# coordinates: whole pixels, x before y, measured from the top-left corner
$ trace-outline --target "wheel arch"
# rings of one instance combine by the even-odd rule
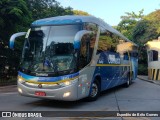
[[[100,90],[101,92],[101,86],[102,80],[100,75],[97,75],[94,77],[94,81],[92,82],[97,81],[98,81]]]

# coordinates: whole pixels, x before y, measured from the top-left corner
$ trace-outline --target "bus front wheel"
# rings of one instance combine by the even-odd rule
[[[92,101],[98,100],[97,99],[100,93],[100,85],[98,80],[97,80],[93,82],[91,86],[91,91],[87,99],[87,100]]]

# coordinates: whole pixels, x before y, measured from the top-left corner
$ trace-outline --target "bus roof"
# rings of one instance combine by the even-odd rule
[[[102,19],[94,17],[95,16],[85,16],[71,15],[67,15],[65,16],[61,16],[46,18],[34,21],[31,25],[32,26],[38,26],[51,25],[55,25],[70,24],[75,24],[87,22],[95,23],[96,24],[103,27],[109,31],[119,36],[125,40],[126,40],[133,43],[133,44],[137,46],[137,45],[128,39],[115,29],[108,24],[103,21]]]

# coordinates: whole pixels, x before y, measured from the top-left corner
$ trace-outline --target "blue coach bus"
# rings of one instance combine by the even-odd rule
[[[31,24],[31,28],[27,32],[23,32],[17,33],[12,35],[10,39],[10,48],[14,48],[14,42],[15,38],[25,35],[25,40],[20,64],[20,68],[18,72],[18,90],[21,95],[33,97],[44,98],[58,100],[73,101],[81,99],[86,97],[90,100],[96,100],[98,97],[101,91],[123,84],[129,86],[134,79],[135,79],[137,75],[138,59],[138,47],[136,44],[129,40],[116,30],[107,24],[102,20],[92,16],[57,16],[59,17],[54,17],[37,20]]]

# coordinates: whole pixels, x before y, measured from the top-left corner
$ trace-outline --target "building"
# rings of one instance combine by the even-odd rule
[[[148,79],[153,80],[160,80],[160,38],[159,36],[157,40],[155,40],[149,41],[145,44],[147,49],[148,61]]]

